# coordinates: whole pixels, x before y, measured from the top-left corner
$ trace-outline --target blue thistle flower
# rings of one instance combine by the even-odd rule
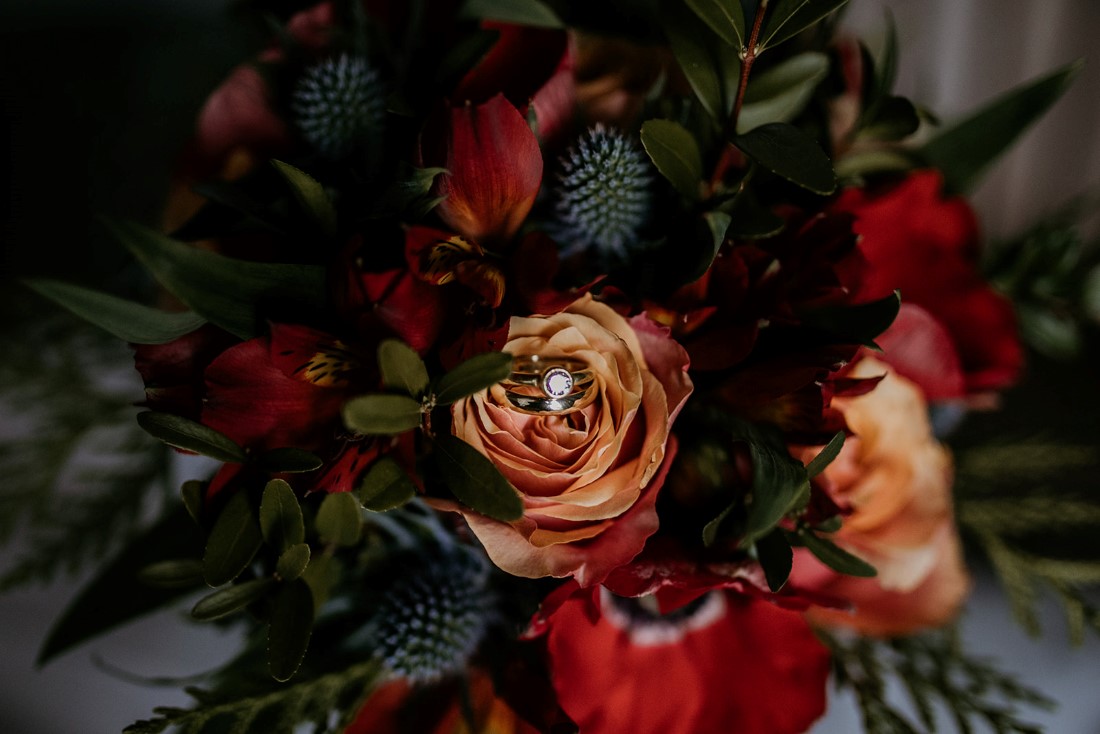
[[[490,567],[481,557],[468,550],[457,548],[441,559],[432,559],[401,576],[389,589],[374,617],[375,637],[379,656],[391,671],[414,682],[430,682],[462,669],[486,633],[491,609],[491,602],[486,587]]]
[[[338,158],[351,152],[365,143],[370,134],[381,129],[385,114],[385,98],[379,73],[369,65],[365,59],[344,54],[336,58],[327,59],[306,69],[293,90],[291,104],[297,126],[307,142],[322,154],[330,158]]]
[[[559,221],[556,234],[567,243],[562,254],[568,255],[594,248],[603,256],[626,257],[629,249],[637,243],[650,214],[652,173],[648,158],[636,143],[621,132],[598,124],[585,133],[560,161],[559,183],[556,190]]]

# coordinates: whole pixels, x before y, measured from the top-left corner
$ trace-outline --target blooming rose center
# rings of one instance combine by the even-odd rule
[[[635,646],[655,646],[676,644],[690,633],[704,629],[722,618],[726,612],[725,596],[721,592],[712,591],[685,605],[665,614],[661,614],[654,594],[635,598],[619,597],[601,586],[601,609],[604,618],[614,626],[624,631]]]

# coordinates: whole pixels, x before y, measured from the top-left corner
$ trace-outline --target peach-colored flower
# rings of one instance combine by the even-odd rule
[[[578,412],[564,415],[528,415],[512,409],[501,386],[463,400],[453,407],[453,432],[491,459],[523,497],[525,516],[513,523],[500,522],[453,504],[447,508],[461,511],[493,561],[504,570],[524,577],[573,576],[583,587],[597,583],[641,551],[646,538],[657,529],[656,496],[674,449],[669,432],[670,425],[692,389],[685,351],[645,315],[628,320],[587,295],[556,315],[511,319],[505,351],[517,354],[562,357],[583,360],[593,372],[596,400]]]
[[[923,396],[916,386],[874,359],[864,359],[853,369],[853,377],[887,376],[873,391],[860,397],[834,399],[833,405],[842,411],[852,433],[838,457],[823,473],[824,484],[837,504],[852,510],[834,540],[873,565],[879,571],[876,578],[864,579],[836,574],[805,553],[797,559],[791,582],[852,601],[855,613],[814,608],[810,613],[812,621],[850,626],[868,634],[894,635],[945,623],[953,617],[970,587],[953,518],[951,495],[953,472],[949,453],[933,437]],[[819,449],[811,448],[799,454],[807,462]]]

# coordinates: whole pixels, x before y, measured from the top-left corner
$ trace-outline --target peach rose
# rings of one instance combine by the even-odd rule
[[[814,608],[809,614],[812,621],[850,626],[866,634],[895,635],[945,623],[953,617],[970,587],[952,511],[951,492],[953,473],[949,453],[933,437],[924,400],[918,387],[874,359],[864,359],[853,369],[853,377],[887,376],[874,390],[863,396],[833,400],[833,405],[842,411],[853,434],[823,476],[824,484],[837,504],[853,509],[835,538],[837,543],[874,565],[878,572],[877,578],[861,579],[834,573],[806,552],[797,559],[791,583],[851,600],[855,613]],[[820,448],[801,451],[798,457],[808,462]]]
[[[505,351],[515,354],[566,357],[584,361],[593,373],[596,398],[590,405],[572,414],[539,416],[520,413],[511,407],[500,385],[454,404],[452,431],[493,461],[521,495],[526,510],[522,519],[512,523],[499,522],[454,504],[447,509],[460,510],[494,562],[505,571],[523,577],[574,576],[583,587],[595,584],[640,552],[647,537],[657,529],[656,496],[674,449],[668,430],[691,390],[686,352],[661,328],[642,315],[629,320],[587,295],[556,315],[511,319]]]

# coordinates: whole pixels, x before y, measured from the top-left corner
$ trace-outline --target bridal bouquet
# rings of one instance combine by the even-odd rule
[[[132,345],[145,390],[137,425],[176,451],[217,460],[209,474],[197,466],[154,524],[132,535],[61,617],[42,649],[43,661],[156,608],[183,605],[194,619],[241,630],[241,652],[191,689],[193,707],[161,709],[126,732],[319,732],[758,734],[804,733],[824,712],[829,683],[854,690],[868,731],[911,732],[935,726],[937,706],[965,728],[981,721],[1000,732],[1035,732],[1017,707],[1043,698],[988,663],[968,658],[948,629],[970,587],[958,526],[964,517],[998,566],[1022,583],[1051,582],[1082,626],[1099,624],[1077,578],[1019,570],[1021,521],[988,493],[958,508],[954,459],[942,440],[968,411],[990,408],[1023,369],[1022,333],[1012,301],[1035,282],[1034,247],[983,270],[979,232],[964,195],[992,160],[1062,93],[1077,64],[1021,86],[951,126],[892,90],[898,49],[891,29],[873,52],[839,25],[844,0],[607,0],[330,0],[319,4],[269,3],[271,45],[233,71],[202,108],[161,228],[106,222],[161,289],[155,307],[60,281],[32,280],[31,287]],[[892,676],[905,682],[913,707],[904,709],[886,693]]]

